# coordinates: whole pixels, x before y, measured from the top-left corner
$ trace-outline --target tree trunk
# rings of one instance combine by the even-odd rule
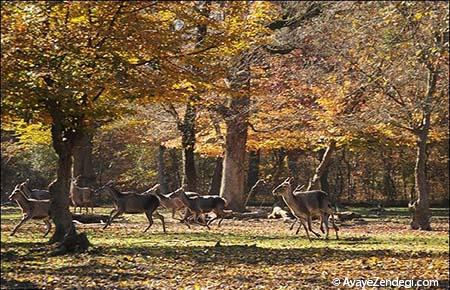
[[[179,171],[180,165],[178,153],[176,148],[173,148],[169,150],[170,160],[170,166],[168,172],[171,177],[169,181],[170,186],[169,187],[170,190],[173,191],[181,187],[181,182],[180,169]]]
[[[53,117],[53,122],[51,130],[54,150],[58,156],[58,160],[57,179],[49,185],[49,190],[52,197],[51,202],[51,217],[55,225],[55,231],[49,242],[52,243],[58,243],[59,246],[56,252],[58,254],[80,250],[86,250],[89,245],[89,243],[85,234],[77,235],[75,226],[72,222],[72,215],[69,210],[69,188],[72,165],[72,155],[74,142],[77,138],[77,133],[62,126],[63,118],[56,112]]]
[[[417,200],[412,203],[411,207],[413,210],[413,215],[411,223],[411,229],[431,230],[430,220],[431,214],[429,207],[429,193],[428,182],[426,174],[427,148],[428,135],[431,123],[431,100],[436,90],[436,84],[438,75],[438,71],[433,68],[431,64],[427,64],[428,73],[427,82],[427,89],[423,104],[423,118],[421,128],[415,131],[417,138],[417,153],[415,169],[415,187]]]
[[[301,151],[300,151],[296,149],[292,150],[287,151],[287,163],[289,171],[290,176],[293,177],[293,188],[297,187],[299,183],[299,175],[298,162],[300,155]]]
[[[221,157],[217,157],[215,161],[215,167],[211,181],[209,192],[209,195],[219,195],[220,193],[221,180],[222,176],[223,164],[223,158]]]
[[[320,189],[318,188],[324,185],[328,187],[328,181],[324,182],[325,181],[320,179],[323,175],[327,177],[328,173],[328,169],[332,159],[332,155],[336,147],[336,142],[333,140],[327,148],[323,155],[322,160],[319,165],[316,169],[315,173],[308,187],[308,190],[315,189]]]
[[[275,158],[274,163],[273,172],[274,170],[273,178],[273,182],[275,186],[276,186],[281,183],[281,177],[283,172],[284,166],[284,160],[286,156],[286,151],[283,148],[275,150],[274,155]]]
[[[78,182],[79,186],[84,187],[89,187],[93,188],[96,187],[96,178],[92,161],[92,152],[93,146],[92,142],[93,136],[93,132],[90,132],[88,128],[87,128],[79,133],[77,138],[75,141],[73,149],[73,166],[72,177],[78,177],[79,175]]]
[[[167,179],[165,162],[164,155],[166,148],[165,146],[161,145],[159,145],[158,150],[158,156],[157,160],[158,170],[158,182],[160,185],[159,189],[162,194],[165,194],[169,192],[168,187],[168,183]]]
[[[240,212],[245,210],[243,195],[245,192],[245,166],[246,147],[248,124],[248,110],[250,102],[250,98],[246,96],[232,98],[229,107],[233,115],[226,120],[225,152],[223,162],[222,182],[221,183],[220,196],[224,197],[228,203],[228,208]]]
[[[411,229],[431,230],[430,220],[429,197],[429,192],[427,179],[426,174],[426,164],[427,154],[426,156],[428,134],[428,130],[422,130],[417,136],[417,153],[415,169],[415,189],[417,200],[412,203],[413,215],[411,223]]]
[[[248,172],[246,184],[246,192],[249,192],[253,185],[258,181],[259,177],[259,173],[260,155],[260,150],[255,151],[249,151]]]
[[[319,179],[320,181],[320,189],[328,193],[329,191],[329,184],[328,180],[329,170],[330,165],[328,163],[328,165],[324,167],[322,174],[321,174]],[[322,162],[325,156],[326,151],[327,150],[324,149],[320,150],[318,156],[320,161]]]
[[[196,109],[189,100],[186,106],[186,110],[183,123],[182,130],[182,149],[183,147],[182,156],[183,167],[182,176],[182,184],[185,185],[188,191],[197,191],[197,177],[195,163],[195,159],[194,150],[196,140],[195,137],[196,131],[195,127]]]
[[[395,200],[396,194],[396,190],[395,183],[392,176],[393,174],[392,164],[391,164],[389,156],[385,156],[384,160],[383,183],[383,189],[384,193],[388,200],[388,201],[392,201]]]

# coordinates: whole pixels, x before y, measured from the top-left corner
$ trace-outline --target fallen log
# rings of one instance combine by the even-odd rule
[[[337,215],[339,220],[342,221],[346,221],[355,219],[363,217],[359,214],[354,212],[349,211],[345,211],[343,212],[337,212],[336,215]]]
[[[72,214],[72,219],[80,223],[87,224],[100,223],[106,223],[109,217],[108,215],[90,214],[83,215],[81,214]]]
[[[275,206],[272,210],[272,211],[267,217],[271,219],[276,219],[281,218],[285,219],[293,217],[291,213],[286,211],[287,210],[283,210],[281,207]]]
[[[268,214],[268,212],[264,210],[257,210],[257,211],[238,213],[240,212],[232,212],[229,216],[229,218],[244,219],[250,219],[267,218]]]

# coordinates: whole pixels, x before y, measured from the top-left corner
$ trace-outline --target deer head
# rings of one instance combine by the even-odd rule
[[[290,191],[292,186],[291,185],[291,181],[294,179],[291,177],[289,177],[285,180],[272,191],[272,194],[275,196],[280,196],[284,194],[285,192]]]

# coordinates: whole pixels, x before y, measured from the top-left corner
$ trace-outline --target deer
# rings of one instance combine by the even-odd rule
[[[28,198],[24,192],[20,189],[20,185],[16,185],[13,191],[9,196],[9,200],[14,201],[18,204],[22,211],[23,216],[21,220],[14,228],[10,235],[13,236],[16,232],[23,224],[31,219],[39,219],[43,220],[46,226],[46,231],[44,237],[49,233],[51,229],[50,214],[50,200],[39,200]]]
[[[174,197],[178,197],[186,207],[193,216],[193,221],[196,222],[198,217],[201,216],[203,221],[203,225],[210,229],[209,225],[215,220],[219,219],[218,227],[219,227],[224,217],[225,217],[231,213],[231,211],[225,209],[227,203],[225,199],[221,197],[216,195],[194,196],[188,196],[183,186],[172,193]],[[204,215],[213,211],[216,215],[214,218],[206,222]],[[188,216],[185,216],[183,220],[187,225],[187,220]]]
[[[114,219],[124,213],[129,214],[134,214],[145,213],[149,223],[148,227],[143,231],[145,232],[153,225],[153,215],[161,220],[164,233],[166,233],[166,229],[164,219],[164,217],[156,211],[160,204],[159,198],[154,194],[159,187],[159,183],[152,188],[140,194],[134,193],[123,193],[117,189],[112,181],[110,181],[95,192],[107,191],[107,192],[111,197],[115,207],[110,213],[109,218],[103,229],[106,229]]]
[[[318,237],[321,235],[313,231],[311,225],[312,217],[319,215],[321,219],[321,228],[323,222],[326,230],[325,239],[328,239],[329,233],[329,218],[331,215],[332,224],[336,235],[336,239],[339,239],[338,234],[339,229],[335,224],[333,212],[330,200],[326,192],[318,190],[304,191],[306,192],[297,191],[293,191],[291,181],[293,179],[288,177],[285,181],[275,188],[272,192],[274,196],[281,196],[286,204],[288,206],[292,213],[301,224],[297,230],[296,235],[302,225],[306,232],[309,241],[311,241],[309,230]]]
[[[76,208],[79,207],[80,213],[80,215],[82,211],[82,207],[85,207],[85,210],[87,214],[89,212],[88,208],[91,207],[91,211],[93,214],[94,200],[94,195],[95,191],[92,189],[88,187],[82,187],[78,186],[78,180],[80,176],[76,177],[78,178],[71,178],[70,191],[69,190],[71,200],[73,204],[74,208],[74,213],[76,213]]]
[[[174,192],[167,194],[157,193],[157,195],[160,201],[161,205],[167,209],[171,209],[172,211],[172,218],[175,219],[175,213],[180,210],[186,208],[184,204],[179,197],[174,196]],[[199,196],[199,194],[194,192],[185,192],[188,197],[195,197]]]
[[[31,189],[29,187],[30,179],[27,179],[26,181],[19,184],[19,188],[28,198],[40,200],[47,200],[51,198],[49,190]]]

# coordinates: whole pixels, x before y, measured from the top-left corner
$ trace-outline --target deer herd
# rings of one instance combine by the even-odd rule
[[[162,221],[163,232],[166,232],[164,216],[157,211],[161,206],[172,211],[172,218],[175,218],[177,212],[184,210],[180,221],[190,228],[190,224],[195,223],[210,228],[212,222],[218,220],[219,227],[223,219],[232,215],[232,210],[226,209],[227,201],[222,197],[215,195],[201,195],[197,193],[187,191],[182,187],[169,194],[163,194],[159,192],[159,184],[141,193],[127,192],[121,192],[116,186],[114,182],[110,181],[96,190],[88,187],[80,187],[78,177],[71,179],[69,196],[75,213],[78,206],[80,214],[84,206],[86,213],[93,212],[95,200],[101,193],[106,193],[111,199],[114,206],[103,228],[107,228],[115,218],[123,214],[145,214],[149,224],[144,231],[145,232],[153,225],[153,216]],[[271,192],[275,196],[280,196],[287,205],[295,219],[291,230],[298,221],[299,225],[296,232],[297,235],[302,225],[305,230],[307,237],[311,241],[309,231],[321,238],[321,235],[312,229],[312,219],[318,217],[320,221],[320,230],[325,234],[324,238],[328,240],[329,232],[329,217],[337,238],[339,230],[335,223],[333,211],[330,199],[327,193],[319,190],[303,191],[297,188],[293,189],[292,178],[287,178]],[[14,228],[10,235],[14,235],[19,228],[30,219],[40,219],[44,221],[46,226],[45,236],[51,231],[51,193],[46,190],[30,189],[29,179],[20,184],[16,185],[8,199],[16,202],[22,211],[23,218]],[[207,215],[214,212],[214,217],[207,220]]]

